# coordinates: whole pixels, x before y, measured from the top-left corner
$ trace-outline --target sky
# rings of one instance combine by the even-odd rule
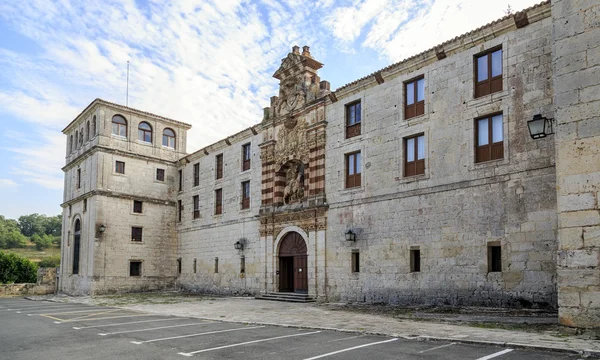
[[[126,94],[126,68],[130,61],[129,103],[132,107],[192,124],[193,128],[188,134],[188,153],[262,121],[262,108],[269,105],[270,97],[278,94],[278,81],[271,77],[293,45],[310,46],[312,57],[326,65],[319,72],[321,79],[330,81],[332,90],[503,16],[509,7],[515,12],[533,5],[540,0],[183,0],[166,1],[161,0],[0,0],[0,167],[0,214],[12,219],[31,212],[52,215],[61,213],[66,138],[61,132],[95,97],[124,105]]]

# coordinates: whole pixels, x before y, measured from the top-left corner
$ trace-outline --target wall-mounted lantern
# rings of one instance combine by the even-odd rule
[[[345,240],[351,242],[356,241],[356,235],[353,231],[349,229],[345,234]]]
[[[539,114],[533,115],[533,119],[528,121],[527,123],[530,135],[532,139],[537,139],[545,137],[548,135],[553,134],[552,119],[548,119]]]
[[[106,226],[102,224],[102,225],[99,226],[98,230],[100,233],[104,233],[106,230]]]
[[[236,250],[240,250],[243,251],[245,242],[245,239],[241,239],[234,243],[234,247]]]

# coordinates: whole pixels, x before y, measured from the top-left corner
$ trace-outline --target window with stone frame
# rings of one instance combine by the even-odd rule
[[[199,199],[199,195],[195,195],[194,197],[193,195],[193,218],[196,219],[200,218],[200,213],[199,204],[200,206]]]
[[[193,166],[194,186],[199,186],[200,174],[199,175],[200,169],[200,165],[201,164],[197,163],[193,165]]]
[[[131,230],[131,241],[140,242],[144,241],[143,240],[143,228],[141,227],[132,227]]]
[[[115,164],[115,172],[121,174],[125,174],[125,162],[120,161],[116,161]]]
[[[414,248],[410,250],[410,271],[413,272],[420,272],[421,270],[421,260],[420,249],[418,248]]]
[[[178,200],[178,222],[180,222],[182,221],[182,217],[183,207],[182,200]]]
[[[345,106],[346,128],[346,139],[356,136],[361,135],[361,101],[360,100],[350,103]]]
[[[502,258],[501,245],[495,242],[488,244],[488,272],[502,272]]]
[[[81,169],[77,169],[77,189],[80,189],[81,187]]]
[[[112,134],[118,136],[127,137],[127,122],[125,118],[123,116],[119,115],[115,115],[112,119]]]
[[[151,143],[152,143],[152,132],[153,134],[152,127],[146,122],[140,122],[138,126],[138,140],[142,142]]]
[[[160,168],[156,170],[156,180],[162,182],[164,182],[165,178],[165,170]]]
[[[405,112],[405,119],[409,119],[424,114],[424,76],[422,75],[414,79],[404,83]]]
[[[218,154],[215,159],[216,163],[216,179],[220,179],[223,178],[223,154]]]
[[[175,133],[172,129],[166,128],[165,128],[163,132],[163,136],[162,143],[163,146],[171,149],[175,149],[176,145],[176,137]]]
[[[215,190],[215,215],[219,215],[222,214],[223,210],[222,201],[222,189],[219,189]]]
[[[502,68],[502,47],[496,47],[474,57],[474,66],[475,98],[501,91],[503,87],[502,80],[503,69]]]
[[[136,213],[143,213],[143,203],[142,201],[134,200],[133,203],[133,212]]]
[[[404,176],[407,177],[423,174],[425,173],[425,149],[424,134],[421,134],[413,136],[404,139]]]
[[[142,274],[142,262],[140,261],[136,261],[132,260],[131,262],[130,260],[130,268],[129,275],[132,277],[140,277]]]
[[[351,255],[351,261],[352,271],[353,273],[357,273],[360,272],[360,254],[359,250],[355,249],[353,249]]]
[[[361,153],[362,152],[358,151],[345,155],[345,168],[346,177],[345,182],[346,188],[361,187]]]
[[[178,180],[179,182],[178,191],[182,191],[183,189],[183,172],[184,171],[180,170],[178,172]]]
[[[504,152],[503,139],[503,116],[500,112],[500,114],[489,115],[475,120],[475,160],[477,163],[494,160],[503,159]]]
[[[245,171],[250,169],[251,163],[251,147],[249,142],[248,144],[244,144],[242,147],[242,171]]]
[[[241,183],[242,197],[241,208],[244,209],[249,209],[250,207],[250,181],[245,181]]]

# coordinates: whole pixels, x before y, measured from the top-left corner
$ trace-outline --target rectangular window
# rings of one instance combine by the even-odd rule
[[[360,254],[358,250],[352,250],[352,256],[351,260],[352,264],[352,271],[353,273],[357,273],[360,272]]]
[[[156,174],[156,180],[159,181],[164,182],[165,176],[165,170],[163,169],[157,169]]]
[[[475,65],[475,98],[491,94],[502,90],[502,48],[486,52],[485,54],[475,56],[474,67]]]
[[[240,273],[243,274],[245,273],[245,256],[241,256],[240,261]]]
[[[481,118],[475,120],[475,152],[476,162],[483,162],[493,160],[502,159],[504,150],[503,145],[503,114],[492,115]]]
[[[420,249],[411,249],[410,252],[410,271],[413,272],[420,272],[421,264]]]
[[[242,146],[242,171],[245,171],[250,169],[251,161],[251,151],[250,144],[246,144]]]
[[[424,78],[422,75],[421,77],[410,81],[405,84],[405,119],[407,119],[418,116],[424,114]]]
[[[81,169],[77,169],[77,189],[80,189],[81,187]]]
[[[136,276],[137,277],[141,276],[142,272],[142,262],[140,261],[130,261],[130,274],[128,274],[132,277]]]
[[[80,236],[78,232],[76,230],[74,238],[73,259],[73,264],[72,273],[75,274],[79,274],[80,249]]]
[[[501,245],[488,245],[488,272],[502,272],[502,264]]]
[[[135,201],[134,199],[133,204],[133,212],[136,213],[142,213],[143,211],[143,202],[141,201]]]
[[[346,155],[346,188],[358,187],[361,186],[361,154],[360,152],[361,151],[349,154]]]
[[[132,227],[131,236],[131,241],[135,241],[139,242],[143,241],[143,237],[142,232],[143,234],[143,229],[140,227]]]
[[[215,257],[214,262],[214,273],[218,273],[219,271],[219,261],[218,257]]]
[[[193,166],[194,186],[199,186],[199,181],[200,177],[199,170],[200,170],[199,165],[201,164],[197,163]]]
[[[223,214],[222,213],[222,189],[219,189],[215,190],[215,215]]]
[[[199,199],[199,195],[195,195],[194,197],[193,195],[193,218],[196,219],[200,218]]]
[[[194,259],[193,264],[193,272],[196,273],[197,273],[197,259]]]
[[[83,212],[86,212],[87,210],[87,199],[84,199],[83,202]]]
[[[180,222],[182,221],[182,217],[183,207],[182,200],[178,200],[178,222]]]
[[[250,208],[250,181],[244,181],[246,182],[242,182],[242,200],[241,207],[242,209],[246,209]]]
[[[177,270],[178,274],[181,274],[182,272],[182,260],[183,259],[179,258],[177,260]]]
[[[182,191],[183,187],[183,174],[182,170],[180,170],[178,171],[179,179],[179,185],[178,190],[181,191]]]
[[[361,103],[362,102],[359,101],[346,105],[346,139],[356,136],[361,135]]]
[[[216,156],[216,179],[220,179],[223,178],[223,154],[221,154]]]
[[[121,174],[125,174],[125,163],[120,161],[116,161],[115,166],[115,172]]]
[[[406,177],[424,174],[425,162],[425,150],[424,135],[420,134],[409,138],[405,138],[404,143],[405,158],[404,171],[404,176]]]

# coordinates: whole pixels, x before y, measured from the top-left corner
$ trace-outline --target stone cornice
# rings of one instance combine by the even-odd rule
[[[93,196],[104,196],[108,197],[124,199],[129,200],[138,200],[154,204],[167,206],[171,206],[176,207],[176,203],[175,201],[160,199],[144,196],[139,196],[128,194],[126,194],[114,191],[99,189],[95,189],[63,203],[61,205],[63,208],[70,205]]]
[[[177,163],[177,161],[172,161],[163,159],[156,157],[141,155],[126,151],[110,148],[103,146],[99,145],[95,145],[64,166],[61,170],[65,172],[81,163],[81,162],[95,153],[101,151],[106,153],[148,161],[151,161],[175,166]]]

